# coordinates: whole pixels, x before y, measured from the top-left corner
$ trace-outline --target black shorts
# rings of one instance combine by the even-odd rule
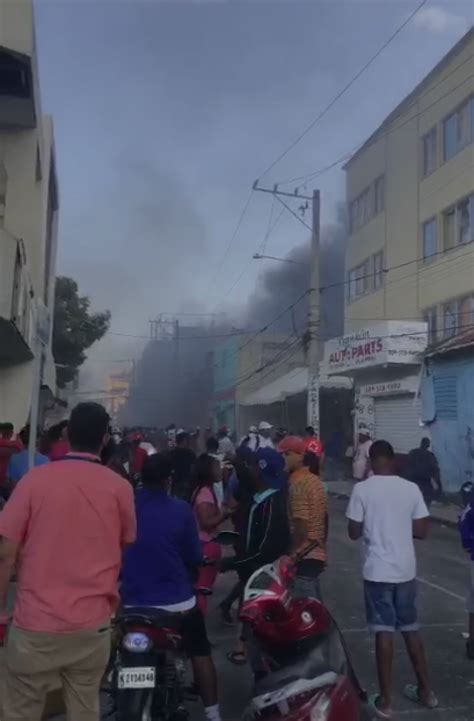
[[[203,657],[211,655],[211,646],[207,634],[204,617],[201,610],[197,606],[188,612],[182,614],[180,624],[180,629],[183,641],[183,648],[187,656],[191,658],[196,657]]]

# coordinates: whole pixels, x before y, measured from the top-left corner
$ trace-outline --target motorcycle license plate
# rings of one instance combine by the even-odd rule
[[[132,668],[120,668],[118,674],[118,689],[131,689],[154,688],[156,684],[155,668],[151,667],[136,667]]]

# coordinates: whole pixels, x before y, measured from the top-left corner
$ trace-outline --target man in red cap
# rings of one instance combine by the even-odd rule
[[[307,547],[317,541],[318,545],[310,551],[298,565],[294,590],[295,596],[306,597],[320,597],[319,578],[325,567],[327,559],[326,547],[328,519],[327,497],[321,480],[304,463],[305,454],[307,449],[305,440],[296,436],[286,436],[279,445],[279,451],[284,455],[289,476],[289,509],[293,546],[293,553],[303,554]]]

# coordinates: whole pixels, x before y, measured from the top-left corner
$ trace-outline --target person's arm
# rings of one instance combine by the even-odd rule
[[[120,524],[120,541],[123,548],[134,543],[136,539],[137,529],[137,525],[134,494],[133,489],[129,482],[124,479],[120,487],[119,502]]]
[[[201,565],[203,560],[202,545],[199,537],[197,525],[192,511],[190,507],[186,505],[184,512],[180,541],[180,545],[182,557],[187,568],[193,573]]]
[[[346,516],[348,520],[348,535],[351,540],[356,541],[361,538],[363,534],[364,512],[364,507],[361,496],[360,489],[360,485],[356,485],[353,490],[346,513]]]
[[[426,538],[429,528],[429,512],[420,490],[417,485],[413,489],[415,495],[414,502],[414,506],[412,515],[413,537],[422,540]]]
[[[0,515],[0,622],[8,618],[7,605],[9,586],[16,564],[20,547],[26,535],[31,512],[31,484],[27,475],[16,488]]]
[[[212,491],[209,489],[202,489],[198,494],[195,501],[195,507],[196,513],[201,530],[211,532],[217,528],[228,516],[229,514],[220,510],[215,501]]]

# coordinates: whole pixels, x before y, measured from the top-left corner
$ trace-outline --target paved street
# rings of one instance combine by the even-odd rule
[[[435,713],[413,706],[397,692],[395,721],[425,721],[439,719],[443,721],[474,721],[474,664],[464,659],[464,643],[460,635],[466,628],[465,602],[464,598],[468,565],[459,544],[456,531],[435,525],[428,540],[418,544],[419,572],[419,605],[434,686],[440,698],[441,706]],[[344,630],[363,684],[370,691],[376,691],[373,640],[366,630],[359,567],[359,550],[346,536],[346,526],[344,518],[345,501],[333,499],[331,523],[331,563],[324,582],[325,599]],[[221,681],[223,710],[226,721],[236,721],[241,718],[249,687],[247,671],[230,666],[224,655],[231,646],[233,636],[232,631],[212,623],[212,633],[216,646],[215,653]],[[395,665],[395,683],[398,690],[412,680],[408,663],[403,648],[399,645]],[[202,717],[197,712],[195,719],[200,721]]]
[[[395,683],[397,688],[394,721],[474,721],[474,664],[464,659],[464,643],[460,635],[466,628],[465,603],[464,599],[468,564],[460,548],[456,531],[434,524],[429,540],[418,543],[419,575],[419,605],[434,686],[440,698],[441,706],[435,713],[415,707],[403,698],[399,692],[405,684],[412,680],[409,666],[401,644],[398,648],[395,666]],[[370,691],[375,691],[375,669],[372,637],[366,632],[359,567],[359,552],[357,546],[347,539],[344,513],[345,501],[332,498],[330,567],[324,579],[325,600],[341,625],[353,654],[356,668],[365,687]],[[222,692],[222,704],[225,721],[239,721],[251,690],[248,670],[232,666],[226,659],[226,653],[232,647],[235,631],[222,625],[213,617],[210,626]],[[216,603],[230,582],[230,578],[223,578],[216,596]],[[202,721],[203,717],[197,705],[192,721]]]

